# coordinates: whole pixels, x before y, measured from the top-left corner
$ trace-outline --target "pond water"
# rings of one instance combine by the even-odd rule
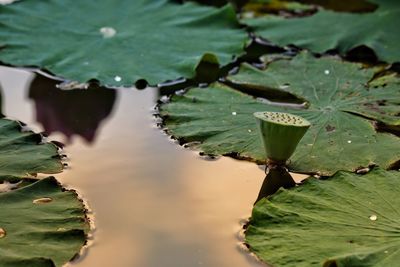
[[[158,89],[150,88],[145,90],[123,89],[116,91],[109,89],[70,91],[61,91],[55,87],[55,82],[25,70],[0,67],[0,82],[2,90],[3,113],[8,117],[23,121],[36,131],[50,132],[49,139],[60,141],[66,144],[64,151],[68,156],[67,162],[69,166],[63,173],[55,175],[65,186],[76,189],[87,202],[95,219],[95,229],[89,247],[81,258],[69,265],[80,267],[100,267],[104,266],[133,267],[191,267],[196,266],[219,267],[249,267],[266,266],[259,263],[241,248],[240,232],[243,223],[250,216],[253,203],[256,199],[264,177],[264,171],[254,164],[223,157],[212,161],[200,157],[197,152],[180,147],[158,128],[152,115],[156,101],[159,97]]]

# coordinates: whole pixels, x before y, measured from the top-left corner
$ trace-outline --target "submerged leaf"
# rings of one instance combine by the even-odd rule
[[[243,22],[252,27],[257,34],[265,38],[278,45],[285,46],[290,44],[316,52],[321,53],[332,49],[336,49],[342,54],[344,54],[352,49],[362,45],[370,48],[375,52],[379,59],[390,63],[400,61],[400,51],[397,46],[400,41],[400,32],[397,25],[400,23],[400,6],[397,0],[371,0],[371,2],[379,5],[378,9],[371,13],[365,13],[359,14],[321,10],[312,16],[297,18],[287,19],[277,16],[269,16],[243,19]]]
[[[121,0],[87,1],[55,0],[48,1],[36,0],[18,2],[7,6],[0,6],[0,46],[5,46],[0,51],[0,61],[17,66],[38,66],[67,79],[82,82],[97,79],[102,85],[119,86],[130,86],[140,79],[145,79],[153,85],[167,80],[194,76],[196,66],[206,52],[218,59],[220,64],[225,65],[231,61],[233,56],[241,54],[247,38],[246,32],[239,27],[233,8],[229,5],[220,9],[204,6],[189,2],[181,5],[167,0]]]
[[[85,209],[82,202],[78,198],[75,192],[63,189],[53,177],[49,177],[38,181],[31,181],[31,184],[15,190],[0,194],[0,267],[23,267],[27,266],[32,267],[61,266],[73,258],[80,250],[86,241],[86,234],[89,228],[89,225],[85,215]]]
[[[400,241],[400,229],[398,225],[400,218],[400,200],[398,196],[400,192],[400,173],[396,171],[384,171],[380,169],[376,169],[367,174],[362,176],[345,172],[340,172],[328,180],[307,179],[303,185],[288,190],[282,189],[269,198],[264,198],[255,205],[249,225],[246,232],[246,242],[250,245],[250,249],[262,260],[278,267],[341,266],[352,267],[367,266],[371,267],[384,266],[397,266],[400,261],[399,247]]]
[[[170,103],[165,104],[160,107],[161,114],[170,133],[186,142],[199,141],[198,148],[210,154],[233,154],[237,156],[263,162],[265,158],[262,145],[259,139],[255,121],[252,114],[258,111],[286,112],[303,117],[311,122],[311,127],[300,142],[289,164],[289,169],[294,172],[317,173],[324,175],[332,175],[338,170],[353,171],[376,163],[384,168],[389,168],[400,159],[400,139],[392,134],[377,132],[373,125],[373,120],[390,125],[400,125],[400,89],[397,83],[388,84],[384,87],[367,87],[368,81],[373,77],[373,70],[361,69],[361,65],[330,58],[316,59],[306,52],[290,60],[280,60],[272,62],[264,72],[244,64],[237,75],[228,77],[231,83],[247,88],[257,88],[267,95],[269,91],[283,91],[307,101],[307,108],[290,105],[280,105],[276,103],[264,103],[221,84],[215,84],[205,89],[198,88],[192,89],[182,96],[173,96]]]

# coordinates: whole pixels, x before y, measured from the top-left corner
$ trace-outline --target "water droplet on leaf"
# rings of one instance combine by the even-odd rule
[[[115,29],[111,27],[102,27],[100,30],[100,32],[103,36],[103,38],[109,38],[114,37],[116,33],[117,33]]]

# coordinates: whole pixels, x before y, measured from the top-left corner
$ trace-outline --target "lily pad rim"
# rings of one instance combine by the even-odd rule
[[[392,169],[386,170],[378,166],[373,166],[368,172],[364,173],[356,173],[348,171],[343,170],[339,170],[331,176],[322,176],[318,178],[312,175],[304,179],[294,187],[286,189],[281,187],[273,194],[263,198],[258,201],[253,206],[262,204],[267,205],[271,202],[271,200],[279,195],[284,193],[306,185],[307,183],[314,182],[323,183],[330,180],[336,179],[334,176],[342,174],[351,174],[357,176],[362,176],[376,172],[384,171],[385,172],[396,172],[400,174],[400,169]],[[244,236],[241,242],[244,246],[249,254],[256,259],[258,263],[266,266],[267,267],[273,266],[267,261],[263,261],[256,253],[256,252],[246,239],[246,233],[248,229],[252,228],[251,223],[254,210],[255,212],[254,206],[250,215],[247,219],[243,225],[243,229],[241,232]],[[330,261],[332,259],[327,259],[325,263]]]
[[[45,142],[45,137],[42,132],[35,132],[25,123],[17,119],[13,119],[7,116],[5,116],[1,114],[0,119],[6,120],[12,123],[17,123],[19,127],[19,131],[22,133],[28,133],[32,135],[40,136],[41,140],[37,145],[43,144],[47,144],[53,146],[57,154],[52,157],[57,157],[57,159],[59,159],[58,163],[61,169],[57,172],[29,173],[30,176],[20,177],[15,177],[13,178],[28,179],[37,179],[38,174],[46,174],[44,175],[51,174],[57,174],[63,172],[64,168],[65,167],[63,161],[62,163],[62,158],[63,158],[61,153],[62,149],[63,148],[57,145],[51,140]],[[22,128],[26,126],[27,127],[25,130]],[[9,177],[13,177],[11,174]]]
[[[64,265],[69,263],[81,257],[86,255],[85,251],[92,245],[89,241],[92,235],[96,229],[95,223],[94,216],[91,216],[92,212],[87,201],[80,195],[76,189],[70,188],[65,186],[58,180],[53,176],[48,176],[40,179],[31,177],[27,178],[20,177],[16,178],[22,180],[29,179],[32,183],[23,187],[4,192],[0,192],[0,195],[14,194],[12,193],[16,192],[22,192],[32,186],[39,182],[47,181],[55,185],[63,192],[67,193],[71,193],[74,197],[80,204],[82,208],[82,212],[84,216],[84,221],[81,222],[85,226],[84,229],[79,229],[78,231],[84,233],[84,242],[79,251],[74,254]],[[7,177],[1,181],[7,181]],[[50,261],[54,264],[53,260],[49,258]]]

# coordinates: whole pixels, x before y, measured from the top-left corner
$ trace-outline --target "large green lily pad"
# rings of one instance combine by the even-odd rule
[[[111,86],[130,86],[140,79],[145,79],[153,85],[167,80],[194,76],[196,66],[204,56],[204,60],[213,62],[218,61],[222,65],[231,62],[234,55],[240,55],[247,39],[246,31],[240,28],[233,8],[229,5],[219,9],[190,2],[181,5],[167,0],[113,0],[91,1],[55,0],[44,1],[40,0],[19,1],[8,6],[0,6],[0,46],[5,46],[0,51],[0,61],[17,66],[38,66],[66,79],[84,82],[95,78],[103,84]]]
[[[1,118],[0,123],[0,220],[0,267],[32,267],[61,266],[75,256],[86,242],[86,233],[89,227],[86,218],[84,205],[78,198],[75,192],[66,190],[52,177],[37,180],[32,178],[36,173],[53,173],[62,171],[62,164],[57,147],[53,144],[44,141],[41,135],[23,129],[19,122]]]
[[[78,199],[75,192],[63,189],[52,176],[32,183],[22,188],[0,194],[0,267],[47,267],[61,266],[73,258],[80,250],[86,241],[86,233],[89,228],[88,222],[85,216],[85,209],[82,202]]]
[[[259,70],[248,65],[242,65],[238,74],[227,78],[233,83],[239,84],[245,88],[256,88],[267,95],[271,92],[289,93],[307,101],[307,108],[296,108],[290,105],[280,105],[262,102],[250,96],[220,84],[215,84],[205,89],[199,88],[191,89],[184,96],[177,95],[172,97],[170,102],[160,106],[160,113],[164,118],[166,126],[171,134],[210,154],[233,154],[238,157],[264,162],[265,156],[252,113],[259,111],[275,111],[291,113],[305,118],[313,124],[301,141],[289,164],[289,169],[294,172],[317,173],[324,175],[332,175],[339,170],[355,171],[360,168],[376,164],[388,169],[400,159],[400,139],[392,134],[377,132],[372,124],[376,121],[392,125],[399,125],[400,99],[400,90],[398,82],[376,87],[366,86],[374,74],[372,70],[364,69],[358,64],[348,63],[332,58],[323,58],[317,59],[307,53],[303,53],[290,60],[280,60],[270,63],[266,70]],[[280,143],[286,140],[275,140]]]
[[[330,179],[325,181],[312,178],[307,179],[303,185],[287,190],[282,188],[273,196],[263,199],[256,204],[253,210],[251,219],[246,232],[246,242],[250,245],[250,249],[262,260],[269,263],[273,266],[296,267],[322,266],[327,267],[359,267],[398,266],[400,259],[400,229],[399,225],[400,217],[400,173],[396,171],[384,171],[380,169],[376,169],[367,174],[362,176],[345,172],[340,172]]]
[[[396,62],[400,60],[400,51],[397,46],[400,41],[400,32],[397,26],[400,22],[400,6],[397,0],[371,0],[370,2],[380,5],[375,12],[357,14],[353,13],[337,12],[326,10],[321,10],[312,16],[297,18],[286,19],[278,16],[268,16],[243,19],[243,22],[252,27],[257,34],[279,45],[283,46],[292,44],[316,52],[321,53],[333,49],[337,49],[342,55],[350,50],[359,46],[364,45],[374,50],[379,59],[388,62]]]
[[[0,118],[0,177],[9,176],[18,176],[16,177],[30,176],[37,173],[60,173],[63,167],[60,158],[57,147],[53,143],[43,142],[42,136],[31,131],[25,131],[19,122],[3,118]]]

